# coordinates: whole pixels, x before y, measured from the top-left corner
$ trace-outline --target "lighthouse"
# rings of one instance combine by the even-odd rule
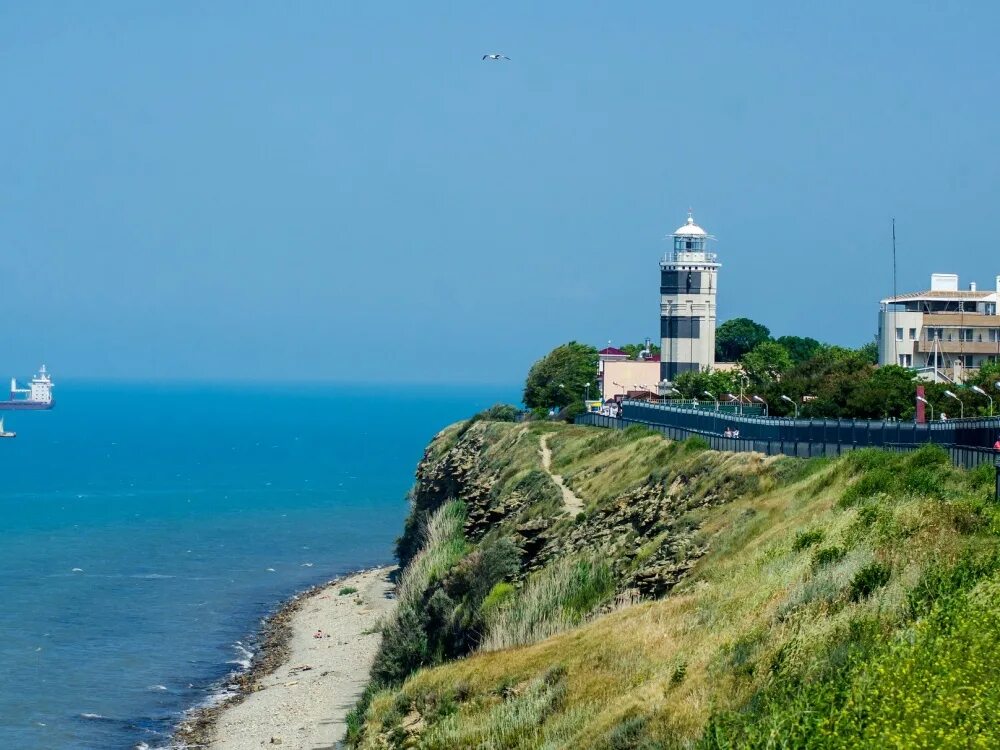
[[[673,245],[660,262],[661,278],[660,292],[661,302],[661,381],[673,382],[680,373],[691,371],[705,371],[715,364],[716,303],[718,264],[716,254],[708,251],[707,243],[715,238],[695,223],[690,211],[686,223],[670,235]]]

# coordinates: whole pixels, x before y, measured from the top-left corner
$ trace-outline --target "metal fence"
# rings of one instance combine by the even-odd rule
[[[995,465],[998,454],[989,447],[950,444],[938,439],[927,439],[926,434],[940,438],[939,431],[926,429],[929,425],[917,425],[925,431],[895,430],[896,426],[914,427],[909,423],[875,422],[867,420],[766,420],[743,417],[736,426],[741,434],[738,438],[728,438],[714,430],[707,430],[688,424],[668,424],[663,416],[658,422],[641,418],[645,413],[626,410],[626,417],[617,418],[591,413],[576,417],[575,423],[622,430],[631,425],[641,425],[657,431],[674,440],[682,440],[695,436],[703,438],[713,450],[736,452],[757,452],[769,455],[784,455],[803,458],[835,457],[860,448],[873,447],[900,452],[911,451],[929,443],[936,444],[949,451],[953,464],[972,469],[984,463]],[[794,430],[762,430],[765,434],[753,434],[744,427],[757,422],[771,422],[792,423]],[[916,435],[924,435],[924,440],[885,440]],[[732,429],[734,420],[727,416],[726,423]],[[868,425],[883,425],[882,429],[870,429]],[[804,430],[799,427],[813,428]]]
[[[840,445],[867,446],[917,445],[931,443],[940,445],[991,448],[1000,435],[1000,417],[957,420],[919,424],[913,422],[855,419],[809,419],[771,418],[707,411],[696,411],[665,404],[626,400],[622,404],[622,417],[627,420],[682,428],[702,434],[722,435],[727,428],[740,431],[740,438],[792,442],[827,443]]]

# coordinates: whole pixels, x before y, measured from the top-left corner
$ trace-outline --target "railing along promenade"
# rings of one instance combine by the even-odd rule
[[[680,441],[694,435],[705,439],[713,450],[740,452],[756,452],[805,458],[834,457],[855,449],[873,447],[891,451],[910,451],[927,444],[937,444],[948,451],[954,464],[972,469],[983,463],[996,464],[997,453],[991,447],[1000,435],[1000,418],[961,419],[923,424],[912,422],[845,419],[811,419],[773,418],[679,408],[669,404],[625,400],[622,404],[622,416],[617,418],[591,413],[578,416],[575,423],[621,429],[638,423]],[[739,437],[725,437],[726,429],[738,431]]]

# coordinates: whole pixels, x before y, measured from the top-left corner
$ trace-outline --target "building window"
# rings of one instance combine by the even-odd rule
[[[965,329],[965,341],[970,342],[974,341],[973,340],[973,329]]]
[[[899,366],[908,368],[912,366],[912,355],[908,354],[901,354],[897,356],[899,361]]]
[[[917,329],[915,328],[910,328],[909,331],[909,340],[913,341],[916,340],[917,336]]]
[[[989,334],[989,341],[994,343],[998,342],[998,335],[1000,332],[998,329],[990,329]]]
[[[903,328],[899,327],[898,327],[894,330],[896,330],[896,340],[898,341],[902,341],[903,339]]]
[[[974,366],[973,361],[973,355],[969,354],[963,356],[964,362],[964,367],[970,368]]]

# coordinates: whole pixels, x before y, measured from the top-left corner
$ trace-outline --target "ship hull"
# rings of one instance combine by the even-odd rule
[[[0,410],[47,410],[54,407],[54,401],[46,403],[42,402],[37,402],[18,400],[9,400],[5,401],[0,401]]]

